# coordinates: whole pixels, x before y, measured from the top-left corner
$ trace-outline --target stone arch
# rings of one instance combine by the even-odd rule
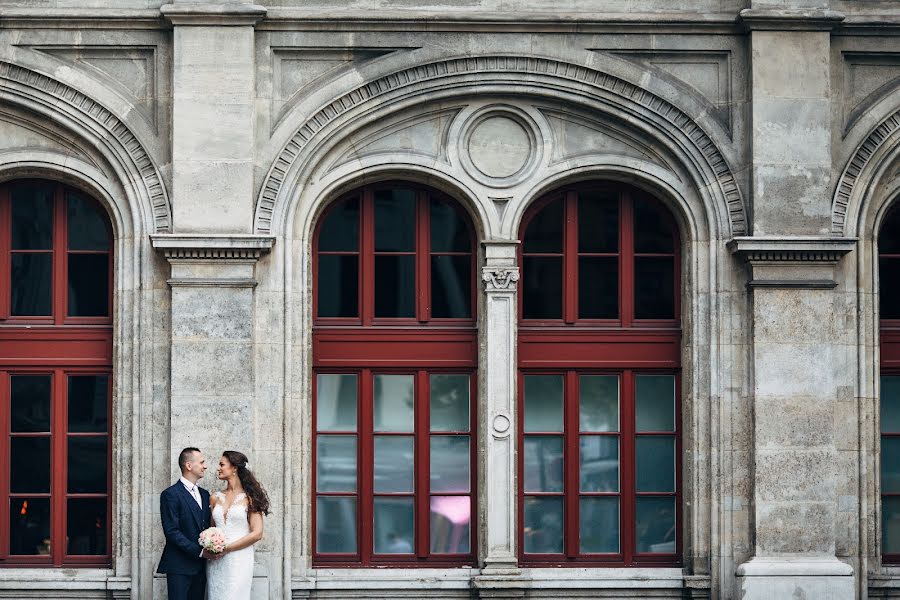
[[[731,168],[713,140],[696,121],[674,105],[649,91],[622,79],[591,68],[549,58],[495,55],[442,60],[404,69],[363,84],[337,98],[308,117],[276,157],[262,186],[255,211],[254,230],[261,234],[273,234],[273,222],[286,223],[285,213],[291,191],[322,142],[354,117],[372,110],[372,106],[411,101],[411,97],[427,93],[437,87],[449,88],[479,85],[479,78],[495,91],[526,85],[549,94],[570,92],[619,112],[622,118],[653,131],[657,138],[664,139],[690,164],[696,185],[715,206],[727,235],[743,235],[749,230],[741,192]],[[496,85],[501,78],[504,86]]]

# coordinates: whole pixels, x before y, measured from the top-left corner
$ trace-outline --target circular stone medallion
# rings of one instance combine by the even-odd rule
[[[472,164],[483,174],[489,177],[498,179],[511,177],[521,171],[528,163],[532,150],[530,137],[522,125],[515,120],[505,116],[490,116],[475,124],[469,136],[468,151]]]

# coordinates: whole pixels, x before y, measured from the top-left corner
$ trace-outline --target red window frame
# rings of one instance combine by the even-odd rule
[[[327,252],[322,254],[350,254],[359,256],[357,315],[353,317],[318,317],[318,279],[319,233],[331,209],[324,210],[312,238],[313,307],[312,463],[311,496],[312,512],[311,543],[314,567],[443,567],[474,566],[477,554],[476,389],[477,348],[476,315],[476,251],[474,230],[470,218],[455,200],[428,187],[402,181],[390,181],[362,187],[340,197],[334,204],[353,198],[360,198],[358,251]],[[372,417],[374,376],[383,374],[415,374],[415,426],[412,434],[415,438],[414,497],[415,548],[412,554],[374,554],[373,505],[376,494],[373,490],[374,456],[374,435]],[[392,188],[412,189],[416,191],[415,280],[415,316],[411,318],[376,318],[374,312],[375,285],[374,216],[374,195],[377,190]],[[450,435],[454,432],[431,433],[429,417],[429,378],[430,374],[466,374],[470,380],[469,414],[470,490],[468,494],[430,493],[429,442],[432,435]],[[469,255],[470,259],[470,318],[435,318],[431,316],[431,257],[437,254]],[[466,554],[430,554],[430,500],[431,496],[469,495],[471,500],[470,552]],[[316,551],[316,496],[353,496],[357,498],[356,533],[357,552],[351,554],[327,554]],[[331,434],[355,435],[357,439],[357,492],[317,492],[316,451],[318,436]],[[353,431],[318,433],[316,412],[318,374],[357,374],[357,426]],[[431,252],[429,202],[432,197],[454,206],[467,224],[471,249],[466,253]]]
[[[592,182],[559,188],[539,200],[524,214],[519,239],[523,241],[529,222],[553,201],[563,201],[563,258],[562,297],[562,319],[524,319],[523,314],[523,292],[519,292],[518,380],[519,384],[518,475],[518,557],[522,566],[605,567],[682,566],[682,482],[680,314],[681,266],[680,236],[673,217],[670,222],[674,238],[674,253],[660,254],[674,260],[673,319],[636,319],[634,309],[634,265],[636,256],[650,256],[634,252],[634,222],[633,199],[640,198],[663,204],[648,193],[628,185],[608,182]],[[581,493],[579,489],[579,463],[578,378],[582,375],[619,375],[619,492],[611,495],[620,497],[619,554],[582,554],[578,544],[579,534],[578,503],[581,496],[605,494]],[[537,495],[524,490],[524,375],[561,374],[565,376],[564,397],[564,492],[558,495],[564,498],[563,554],[525,554],[524,497]],[[578,319],[578,224],[577,205],[579,193],[602,192],[618,195],[619,252],[608,254],[618,256],[618,317],[614,319]],[[649,432],[635,433],[634,390],[635,375],[672,375],[675,379],[675,432],[664,432],[675,437],[675,491],[671,495],[635,492],[635,440],[638,435],[655,435]],[[635,544],[635,498],[650,495],[666,495],[675,497],[675,552],[666,554],[638,553]],[[520,265],[524,258],[523,244],[518,252]],[[523,269],[522,278],[528,277],[528,271]]]
[[[5,457],[0,464],[0,549],[0,565],[10,567],[94,567],[111,565],[112,523],[112,392],[112,338],[113,238],[110,223],[106,218],[111,248],[107,251],[69,251],[67,229],[66,192],[71,190],[86,198],[90,195],[61,183],[42,180],[14,180],[0,184],[0,291],[0,374],[0,457]],[[53,185],[52,250],[51,269],[51,316],[11,316],[11,205],[10,192],[13,186],[30,184]],[[108,255],[108,315],[100,317],[68,316],[68,254],[95,254]],[[18,375],[49,375],[51,379],[51,408],[50,431],[45,433],[12,433],[10,418],[10,377]],[[51,437],[51,492],[44,494],[11,494],[10,489],[11,464],[10,447],[11,437]],[[10,555],[10,503],[17,497],[45,497],[50,499],[50,555]],[[107,432],[77,433],[68,431],[68,379],[70,375],[107,375]],[[106,555],[67,555],[67,500],[79,498],[106,498]],[[104,493],[69,493],[67,486],[68,469],[67,454],[68,440],[77,437],[106,437],[107,461],[99,467],[106,471],[106,489]]]

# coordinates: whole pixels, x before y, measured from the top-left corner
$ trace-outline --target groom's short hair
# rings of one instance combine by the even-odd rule
[[[182,449],[179,455],[178,459],[178,463],[180,470],[184,471],[186,464],[191,461],[194,453],[198,453],[200,452],[199,448],[193,447],[187,447]]]

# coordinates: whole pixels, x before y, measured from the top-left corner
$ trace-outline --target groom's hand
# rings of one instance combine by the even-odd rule
[[[224,553],[212,553],[204,549],[201,556],[206,559],[211,560],[217,560],[222,557]]]

